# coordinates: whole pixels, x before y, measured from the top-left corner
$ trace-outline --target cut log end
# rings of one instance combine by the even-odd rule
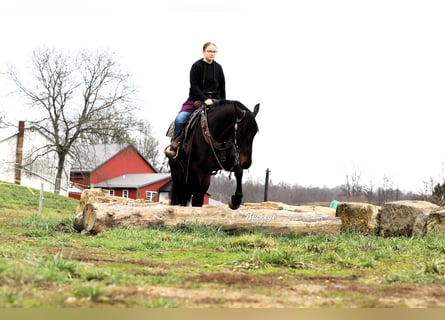
[[[83,225],[85,230],[88,231],[92,231],[94,225],[96,220],[96,210],[94,205],[90,203],[89,203],[85,205],[83,212]]]

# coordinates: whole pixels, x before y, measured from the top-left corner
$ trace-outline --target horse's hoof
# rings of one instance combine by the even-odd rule
[[[241,203],[241,199],[238,198],[234,196],[233,196],[229,199],[228,204],[229,208],[233,210],[234,210],[238,209]]]

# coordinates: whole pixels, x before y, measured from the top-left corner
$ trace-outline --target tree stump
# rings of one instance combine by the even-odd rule
[[[380,211],[379,218],[379,235],[386,237],[401,236],[409,236],[407,237],[423,235],[427,232],[427,223],[429,215],[434,211],[438,211],[440,207],[430,202],[422,201],[397,201],[395,202],[390,202],[383,205]]]
[[[336,216],[340,218],[342,222],[341,231],[352,232],[356,232],[361,233],[367,235],[375,235],[378,229],[378,223],[377,218],[380,208],[381,207],[365,203],[347,202],[338,204],[336,211]]]

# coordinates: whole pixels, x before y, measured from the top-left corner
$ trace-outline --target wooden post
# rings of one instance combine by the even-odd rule
[[[43,205],[44,193],[44,185],[45,184],[41,183],[40,195],[39,202],[39,213],[41,213],[43,209]]]
[[[268,200],[268,189],[269,179],[269,175],[270,171],[269,168],[267,168],[266,173],[265,183],[264,198],[264,202],[267,202]]]
[[[14,183],[20,185],[21,183],[21,172],[22,168],[23,150],[24,132],[25,122],[23,121],[19,121],[18,134],[17,136],[16,151],[15,170]]]

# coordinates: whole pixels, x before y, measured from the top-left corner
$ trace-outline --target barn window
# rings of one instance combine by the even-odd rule
[[[125,198],[128,198],[128,193],[129,195],[128,190],[123,190],[123,195],[121,195]]]
[[[152,202],[156,201],[156,198],[157,192],[150,191],[146,191],[146,202]]]
[[[115,190],[114,189],[110,189],[109,191],[109,195],[113,197],[115,196]]]

